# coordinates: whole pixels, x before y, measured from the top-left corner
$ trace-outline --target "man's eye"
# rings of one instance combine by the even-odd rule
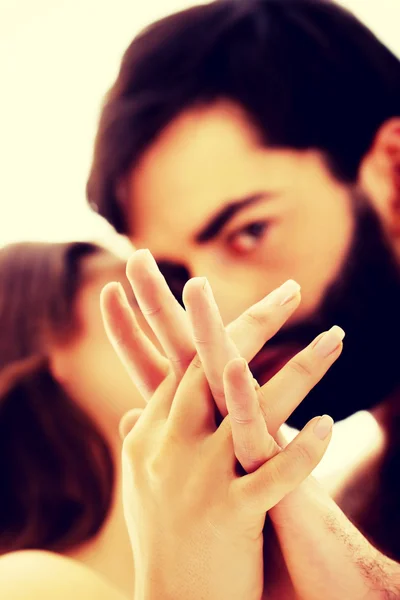
[[[248,253],[257,248],[260,242],[266,234],[268,223],[265,221],[256,221],[247,225],[229,236],[229,242],[232,249],[239,253]]]

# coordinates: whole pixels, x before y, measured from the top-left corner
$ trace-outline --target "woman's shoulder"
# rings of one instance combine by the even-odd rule
[[[92,600],[127,600],[123,595],[94,572],[78,561],[50,552],[35,550],[26,550],[7,554],[0,557],[0,581],[1,597],[5,600],[54,600],[55,597],[59,600]]]

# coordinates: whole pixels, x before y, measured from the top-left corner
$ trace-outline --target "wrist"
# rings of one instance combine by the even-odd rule
[[[208,595],[202,589],[200,583],[192,572],[196,573],[197,569],[191,569],[186,555],[185,560],[181,559],[178,552],[171,552],[166,556],[161,552],[157,552],[152,554],[154,558],[151,563],[143,564],[135,564],[135,589],[134,600],[200,600]]]
[[[170,565],[166,565],[161,555],[156,564],[152,565],[135,562],[135,589],[134,600],[180,600],[180,597],[173,588],[174,580],[176,585],[177,581],[176,574]]]

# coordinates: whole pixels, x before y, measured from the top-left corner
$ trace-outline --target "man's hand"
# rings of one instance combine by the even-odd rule
[[[377,551],[351,523],[321,485],[311,477],[292,493],[288,495],[275,507],[269,513],[298,598],[306,600],[340,600],[345,597],[354,600],[398,600],[400,596],[400,566]]]

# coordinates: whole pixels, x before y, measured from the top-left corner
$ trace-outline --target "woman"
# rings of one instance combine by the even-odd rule
[[[102,248],[88,243],[49,244],[21,243],[2,248],[0,254],[0,467],[2,487],[0,499],[0,554],[29,549],[39,549],[63,554],[88,565],[130,597],[133,584],[131,550],[124,523],[119,492],[120,454],[119,421],[127,409],[144,405],[108,341],[102,323],[99,304],[100,289],[110,280],[122,281],[133,304],[132,294],[126,284],[125,261]]]

